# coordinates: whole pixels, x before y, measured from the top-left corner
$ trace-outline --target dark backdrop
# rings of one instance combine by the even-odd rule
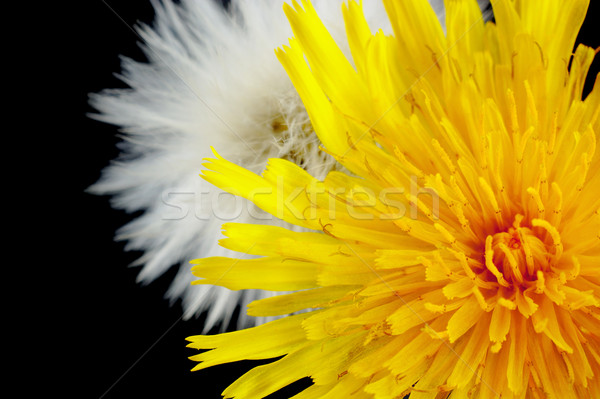
[[[83,191],[99,177],[101,169],[116,156],[116,128],[87,119],[87,94],[107,88],[122,87],[122,83],[112,75],[120,70],[118,55],[122,54],[140,60],[144,58],[137,45],[138,39],[129,28],[139,21],[152,22],[153,12],[148,0],[107,1],[93,0],[80,3],[67,10],[71,16],[53,27],[60,35],[60,45],[68,51],[55,53],[44,59],[63,74],[57,78],[65,84],[55,87],[48,97],[50,102],[60,94],[68,101],[58,104],[47,124],[48,130],[38,132],[48,140],[47,154],[56,168],[49,177],[40,166],[37,177],[44,183],[40,198],[50,197],[55,201],[45,215],[39,238],[49,244],[42,265],[42,284],[51,289],[46,299],[52,305],[46,316],[50,315],[34,333],[51,331],[58,337],[39,345],[40,358],[48,345],[64,363],[44,362],[44,369],[60,368],[59,376],[54,381],[60,392],[74,389],[74,397],[84,398],[175,397],[219,398],[222,390],[254,362],[220,366],[194,373],[189,372],[195,363],[186,358],[197,352],[185,348],[185,337],[199,333],[203,322],[202,318],[186,321],[180,320],[181,308],[179,303],[172,306],[162,297],[174,275],[174,270],[150,285],[142,286],[135,282],[138,269],[126,267],[140,254],[124,252],[122,243],[113,242],[114,231],[130,220],[131,216],[111,209],[107,198],[87,194]],[[600,46],[597,27],[590,17],[582,30],[581,41],[594,47]],[[598,2],[593,1],[589,15],[598,10]],[[596,60],[591,77],[595,77],[599,68]],[[53,277],[52,283],[45,284],[46,276]]]

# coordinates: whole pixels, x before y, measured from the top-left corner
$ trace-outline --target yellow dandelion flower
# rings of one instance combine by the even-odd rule
[[[214,284],[233,289],[257,289],[295,292],[253,302],[247,312],[256,317],[294,314],[255,328],[218,335],[189,337],[191,348],[210,349],[192,357],[199,369],[244,359],[280,359],[252,369],[223,391],[227,398],[262,398],[306,376],[314,383],[293,398],[422,398],[600,398],[600,157],[595,150],[600,124],[600,83],[582,100],[583,84],[596,51],[583,45],[571,53],[590,0],[494,0],[495,23],[484,23],[476,0],[447,0],[445,32],[426,0],[384,2],[395,34],[371,33],[358,4],[351,2],[343,8],[353,61],[346,59],[322,24],[308,0],[284,8],[296,36],[277,55],[300,94],[325,149],[350,171],[332,172],[321,182],[286,160],[272,159],[260,177],[218,156],[208,163],[204,177],[215,185],[252,200],[263,209],[287,221],[314,231],[294,232],[275,226],[225,224],[223,247],[259,256],[254,259],[207,258],[193,262],[198,284]]]

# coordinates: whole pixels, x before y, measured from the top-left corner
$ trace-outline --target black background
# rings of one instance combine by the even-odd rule
[[[171,306],[163,296],[174,275],[174,270],[150,285],[142,286],[135,282],[138,269],[127,267],[140,254],[124,252],[122,243],[113,242],[114,231],[130,220],[132,216],[111,209],[107,198],[85,194],[85,189],[97,180],[103,167],[116,156],[117,129],[85,117],[91,110],[87,103],[88,94],[107,88],[123,87],[122,83],[112,75],[120,70],[119,54],[139,60],[145,59],[137,45],[139,38],[129,29],[138,21],[151,22],[154,13],[148,0],[107,1],[91,0],[64,9],[63,19],[57,19],[47,31],[59,36],[52,40],[42,34],[31,44],[34,55],[39,51],[33,66],[49,86],[35,101],[44,102],[49,115],[33,114],[22,120],[23,126],[42,121],[43,128],[36,128],[42,155],[33,161],[36,186],[32,204],[44,216],[34,225],[27,226],[27,235],[33,231],[42,253],[24,252],[30,264],[36,265],[28,279],[46,288],[42,297],[36,298],[36,305],[44,310],[33,312],[36,323],[29,341],[34,350],[33,362],[38,374],[59,373],[52,380],[53,390],[81,398],[176,397],[219,398],[222,390],[256,362],[220,366],[194,373],[189,372],[195,363],[186,358],[197,352],[186,348],[185,337],[200,333],[203,319],[180,320],[181,308],[179,302]],[[593,47],[600,46],[596,23],[588,18],[580,36],[581,41]],[[594,79],[600,67],[597,59],[590,75]],[[599,3],[592,1],[590,16]]]

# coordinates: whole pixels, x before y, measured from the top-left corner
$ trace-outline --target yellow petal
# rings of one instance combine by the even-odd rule
[[[302,321],[308,317],[305,313],[280,319],[273,322],[252,328],[216,335],[200,335],[188,337],[188,347],[198,349],[213,349],[191,357],[191,359],[200,362],[193,370],[198,370],[220,364],[246,359],[265,359],[280,356],[300,346],[305,344],[305,337],[301,325]],[[272,339],[275,335],[278,339]]]
[[[270,257],[254,259],[234,259],[223,257],[212,257],[191,261],[195,265],[192,269],[192,273],[203,280],[196,280],[191,284],[214,284],[234,290],[247,289],[259,289],[281,291],[290,291],[317,287],[318,266],[314,263],[279,257]]]
[[[480,320],[484,312],[476,298],[471,297],[461,308],[454,313],[448,323],[447,329],[449,336],[450,343],[454,342],[464,334]]]
[[[280,295],[251,302],[248,306],[248,315],[253,316],[271,316],[289,314],[306,309],[312,309],[331,304],[329,303],[335,300],[339,301],[352,291],[352,287],[344,286],[336,286],[334,287],[327,287],[311,289],[284,295]]]
[[[323,385],[332,380],[337,380],[337,376],[342,373],[348,357],[348,352],[365,334],[357,336],[341,337],[335,340],[328,340],[307,345],[289,354],[277,361],[266,365],[255,367],[238,379],[223,392],[224,398],[262,398],[304,377],[310,376],[318,385]],[[315,368],[315,363],[320,366]]]
[[[308,65],[306,63],[298,40],[290,39],[290,45],[276,51],[277,57],[286,71],[304,104],[307,112],[310,117],[312,125],[320,140],[326,149],[331,152],[337,154],[344,154],[348,151],[349,147],[345,134],[346,128],[345,124],[334,110],[326,95],[318,84]]]
[[[510,333],[510,343],[507,372],[508,387],[517,394],[523,393],[527,385],[527,381],[525,377],[528,375],[526,368],[525,360],[527,353],[527,322],[520,316],[513,312]]]
[[[467,386],[477,373],[477,370],[484,357],[487,352],[489,344],[486,332],[490,318],[488,313],[477,323],[473,329],[464,336],[464,349],[457,348],[457,355],[461,360],[457,363],[447,381],[448,385],[460,388]]]
[[[284,4],[284,11],[290,23],[296,39],[301,43],[304,54],[309,64],[313,75],[326,95],[342,113],[357,116],[368,124],[374,122],[375,118],[371,116],[371,106],[368,100],[367,91],[359,76],[322,23],[313,7],[309,1],[302,0],[302,7],[294,0],[292,0],[293,8],[287,4]],[[357,96],[357,92],[362,92],[363,96]]]
[[[317,221],[307,219],[305,215],[307,209],[311,207],[311,203],[304,194],[304,189],[312,184],[317,184],[316,180],[300,167],[289,161],[281,159],[271,159],[264,172],[263,178],[221,157],[214,151],[217,158],[203,165],[208,169],[202,172],[202,177],[219,188],[238,196],[251,200],[259,207],[269,213],[292,224],[308,227],[318,226]]]
[[[510,329],[511,315],[511,311],[504,306],[497,305],[492,312],[492,317],[490,322],[489,331],[489,337],[491,341],[499,343],[504,342],[508,333]]]

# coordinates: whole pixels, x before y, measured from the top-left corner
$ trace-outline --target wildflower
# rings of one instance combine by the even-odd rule
[[[119,158],[104,170],[102,178],[90,189],[92,193],[113,195],[113,207],[140,214],[118,232],[117,239],[128,241],[125,249],[141,251],[139,281],[149,283],[175,265],[180,270],[166,295],[173,301],[182,299],[185,319],[208,310],[206,330],[219,323],[226,328],[236,307],[267,294],[251,290],[234,292],[218,287],[190,288],[189,260],[200,255],[235,255],[218,246],[221,223],[228,221],[283,224],[270,216],[198,179],[203,157],[209,155],[211,145],[221,148],[222,153],[245,167],[258,172],[270,156],[289,159],[316,176],[325,176],[327,172],[340,167],[333,158],[319,150],[319,143],[296,91],[272,51],[291,35],[291,29],[283,12],[281,0],[231,1],[227,11],[215,1],[167,1],[153,1],[156,17],[154,26],[142,26],[138,30],[148,62],[138,62],[124,58],[122,79],[131,88],[107,91],[92,96],[91,103],[98,111],[94,118],[122,127],[124,137]],[[315,3],[330,28],[347,48],[340,2],[326,0]],[[383,5],[372,1],[365,11],[372,26],[385,28],[389,25]],[[261,318],[247,318],[243,312],[239,322],[241,326],[262,322]]]
[[[197,284],[217,284],[234,290],[247,288],[296,292],[252,302],[247,309],[251,316],[274,316],[309,310],[253,328],[214,336],[190,336],[191,348],[210,349],[192,357],[198,369],[243,359],[282,358],[249,371],[224,391],[225,398],[260,398],[306,376],[315,383],[293,398],[351,397],[364,398],[495,398],[600,398],[600,158],[596,151],[596,135],[600,128],[600,83],[582,100],[582,87],[596,51],[581,44],[572,55],[575,39],[586,13],[588,0],[493,1],[495,23],[485,23],[475,0],[447,1],[445,33],[426,1],[384,1],[395,34],[371,33],[358,4],[351,2],[343,7],[353,65],[337,47],[308,0],[284,8],[296,36],[277,54],[301,97],[324,148],[350,172],[332,171],[321,181],[287,160],[272,159],[260,177],[218,156],[206,164],[205,179],[251,199],[264,210],[313,232],[294,232],[281,227],[225,223],[223,247],[261,257],[254,259],[205,258],[194,261]],[[271,194],[255,195],[258,188]]]

